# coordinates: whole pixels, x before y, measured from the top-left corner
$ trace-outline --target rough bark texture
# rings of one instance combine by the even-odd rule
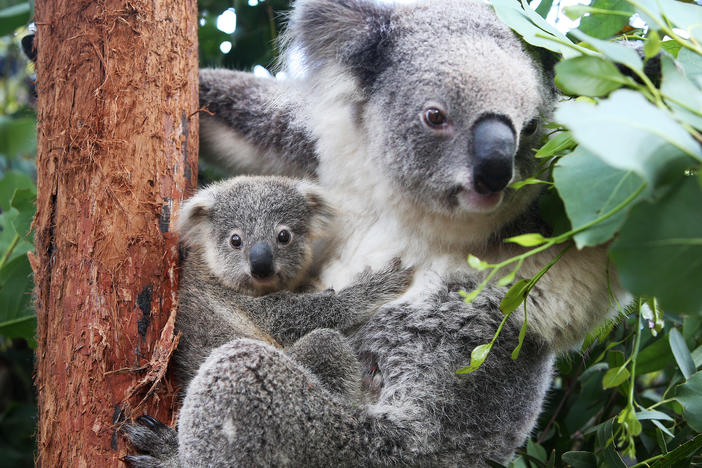
[[[125,450],[116,430],[122,420],[146,413],[171,422],[175,390],[164,377],[167,361],[178,339],[173,333],[178,275],[178,242],[171,228],[181,199],[189,195],[196,183],[197,159],[197,29],[195,0],[36,0],[38,100],[38,196],[35,223],[36,253],[32,258],[37,294],[38,340],[36,379],[39,402],[37,467],[95,467],[120,466]]]

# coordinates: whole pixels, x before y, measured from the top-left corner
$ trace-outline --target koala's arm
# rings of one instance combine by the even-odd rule
[[[315,147],[316,140],[306,129],[298,116],[303,105],[302,100],[290,84],[284,84],[273,78],[259,78],[250,73],[220,69],[201,69],[200,74],[200,105],[209,111],[201,113],[200,130],[200,139],[204,143],[205,153],[210,153],[235,172],[243,172],[255,174],[272,174],[303,177],[314,176],[317,166]]]
[[[351,285],[337,292],[330,289],[320,292],[299,294],[283,291],[259,297],[242,296],[236,299],[254,322],[284,346],[290,345],[306,334],[318,328],[327,328],[347,330],[362,324],[383,304],[397,298],[407,290],[413,278],[413,270],[401,266],[399,260],[395,260],[389,265],[380,271],[368,271],[361,273]]]

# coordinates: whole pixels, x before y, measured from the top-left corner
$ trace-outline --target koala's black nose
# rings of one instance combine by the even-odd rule
[[[514,157],[516,144],[514,131],[508,120],[499,116],[489,116],[477,121],[472,130],[473,184],[475,190],[481,194],[497,193],[505,188],[513,176]]]
[[[258,242],[253,245],[249,255],[250,259],[251,273],[253,277],[261,279],[270,277],[274,274],[273,261],[273,254],[270,246],[265,242]]]

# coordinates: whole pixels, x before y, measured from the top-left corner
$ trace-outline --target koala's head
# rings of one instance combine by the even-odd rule
[[[303,279],[312,257],[311,241],[324,233],[332,216],[332,211],[316,187],[312,183],[281,177],[254,177],[242,176],[219,182],[201,190],[183,205],[178,221],[178,230],[188,248],[200,250],[210,271],[224,284],[244,294],[259,295],[286,289],[292,289]]]
[[[504,221],[532,200],[538,190],[529,186],[518,193],[507,187],[511,182],[532,176],[537,164],[532,151],[542,135],[542,125],[556,99],[551,71],[537,51],[528,50],[509,28],[499,21],[491,7],[483,2],[467,0],[431,0],[409,5],[379,4],[371,0],[298,0],[289,25],[288,40],[292,48],[301,50],[310,76],[325,76],[324,71],[339,70],[356,83],[357,126],[370,146],[369,154],[392,180],[395,191],[410,199],[417,206],[449,216],[491,216]]]

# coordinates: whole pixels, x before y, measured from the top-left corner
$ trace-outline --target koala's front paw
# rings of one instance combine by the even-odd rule
[[[177,431],[150,416],[145,415],[138,418],[135,424],[126,425],[121,429],[129,441],[142,455],[127,456],[122,459],[127,465],[136,468],[179,468]]]
[[[377,298],[380,302],[386,302],[396,298],[406,292],[412,282],[414,275],[414,267],[403,267],[400,257],[395,257],[383,269],[375,271],[364,271],[359,277],[359,281],[367,290],[369,297]]]

